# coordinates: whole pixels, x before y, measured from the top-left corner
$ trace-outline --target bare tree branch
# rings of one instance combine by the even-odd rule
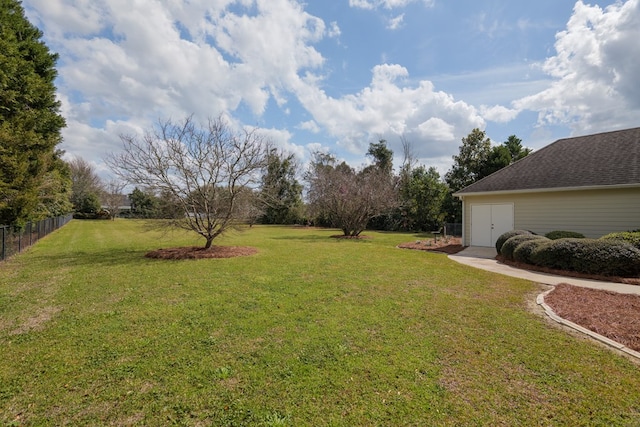
[[[108,209],[110,218],[114,221],[119,212],[120,208],[123,204],[125,197],[123,193],[126,184],[120,181],[114,180],[110,180],[104,188],[103,195],[102,194],[103,203]]]
[[[191,116],[178,123],[168,120],[160,122],[155,128],[145,133],[142,137],[122,135],[123,151],[109,156],[106,161],[116,175],[128,183],[149,187],[169,195],[179,204],[184,215],[172,220],[172,225],[195,232],[207,240],[204,248],[209,248],[215,238],[242,219],[241,206],[246,197],[241,197],[244,189],[252,187],[259,179],[258,173],[264,164],[267,140],[255,130],[234,131],[223,118],[210,119],[207,126],[203,128],[196,126]]]
[[[312,214],[329,220],[333,226],[340,228],[345,236],[358,236],[366,227],[369,220],[395,207],[398,199],[393,177],[389,175],[388,171],[380,168],[368,168],[360,172],[356,171],[344,162],[336,165],[336,160],[332,156],[315,152],[310,171],[305,175],[309,186],[308,197]]]

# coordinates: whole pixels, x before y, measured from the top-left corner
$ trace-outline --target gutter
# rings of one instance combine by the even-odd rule
[[[631,189],[636,188],[640,189],[640,183],[634,183],[632,184],[598,185],[592,186],[568,187],[546,188],[522,189],[499,190],[493,191],[464,192],[460,191],[452,194],[456,197],[462,199],[466,196],[502,195],[507,194],[547,193],[554,192],[582,191],[597,190],[626,189]]]

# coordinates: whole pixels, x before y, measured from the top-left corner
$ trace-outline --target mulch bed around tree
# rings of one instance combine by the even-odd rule
[[[420,250],[450,254],[454,254],[460,252],[465,248],[461,243],[461,239],[458,237],[450,237],[444,238],[440,237],[436,242],[433,238],[413,242],[403,243],[397,246],[398,248],[407,249]]]
[[[640,351],[640,295],[624,294],[602,290],[578,287],[563,283],[556,286],[545,298],[545,303],[551,307],[557,315],[637,351]]]
[[[200,259],[223,258],[229,258],[243,256],[248,256],[258,253],[257,249],[253,247],[229,246],[213,246],[208,249],[201,247],[185,247],[160,249],[147,253],[145,256],[150,258],[180,260],[178,259]]]

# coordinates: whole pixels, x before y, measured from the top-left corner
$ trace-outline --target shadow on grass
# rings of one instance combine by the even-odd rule
[[[312,242],[324,240],[329,240],[331,236],[327,235],[294,235],[292,234],[290,235],[275,236],[268,239],[273,240],[280,240],[303,241],[308,241]]]
[[[415,238],[426,239],[434,239],[434,234],[431,232],[420,232],[412,234]],[[461,236],[456,236],[451,234],[447,234],[446,237],[451,238],[461,238]],[[440,234],[438,234],[438,239],[439,239],[446,236]]]
[[[362,234],[367,236],[367,232],[374,233],[382,235],[405,236],[409,239],[414,238],[433,238],[433,235],[431,231],[423,231],[419,232],[411,231],[401,231],[379,230],[367,230]],[[454,237],[453,235],[448,237]]]
[[[338,232],[330,235],[329,234],[319,235],[307,235],[303,236],[297,235],[292,235],[272,237],[271,240],[280,240],[287,241],[285,240],[296,241],[314,243],[322,241],[327,242],[343,243],[345,242],[360,243],[371,242],[372,237],[368,236],[365,234],[358,238],[354,238],[344,237]]]
[[[127,266],[131,266],[147,264],[154,261],[144,256],[150,250],[133,250],[129,248],[111,248],[109,249],[90,251],[75,251],[71,253],[57,254],[49,254],[35,255],[31,256],[32,261],[52,264],[58,267],[71,267],[92,265],[97,266],[114,266],[118,265]]]

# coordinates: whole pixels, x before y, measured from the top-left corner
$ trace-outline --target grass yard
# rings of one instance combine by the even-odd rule
[[[143,221],[83,222],[76,220],[39,242],[36,247],[0,265],[0,425],[10,425],[361,426],[595,425],[640,426],[640,367],[602,347],[559,330],[526,309],[540,288],[535,284],[466,267],[449,260],[446,255],[397,249],[395,245],[416,238],[412,235],[368,232],[369,240],[329,239],[336,231],[258,226],[220,238],[218,244],[258,247],[258,255],[227,259],[164,261],[144,258],[146,252],[158,248],[205,243],[185,233],[165,235],[144,229]]]

